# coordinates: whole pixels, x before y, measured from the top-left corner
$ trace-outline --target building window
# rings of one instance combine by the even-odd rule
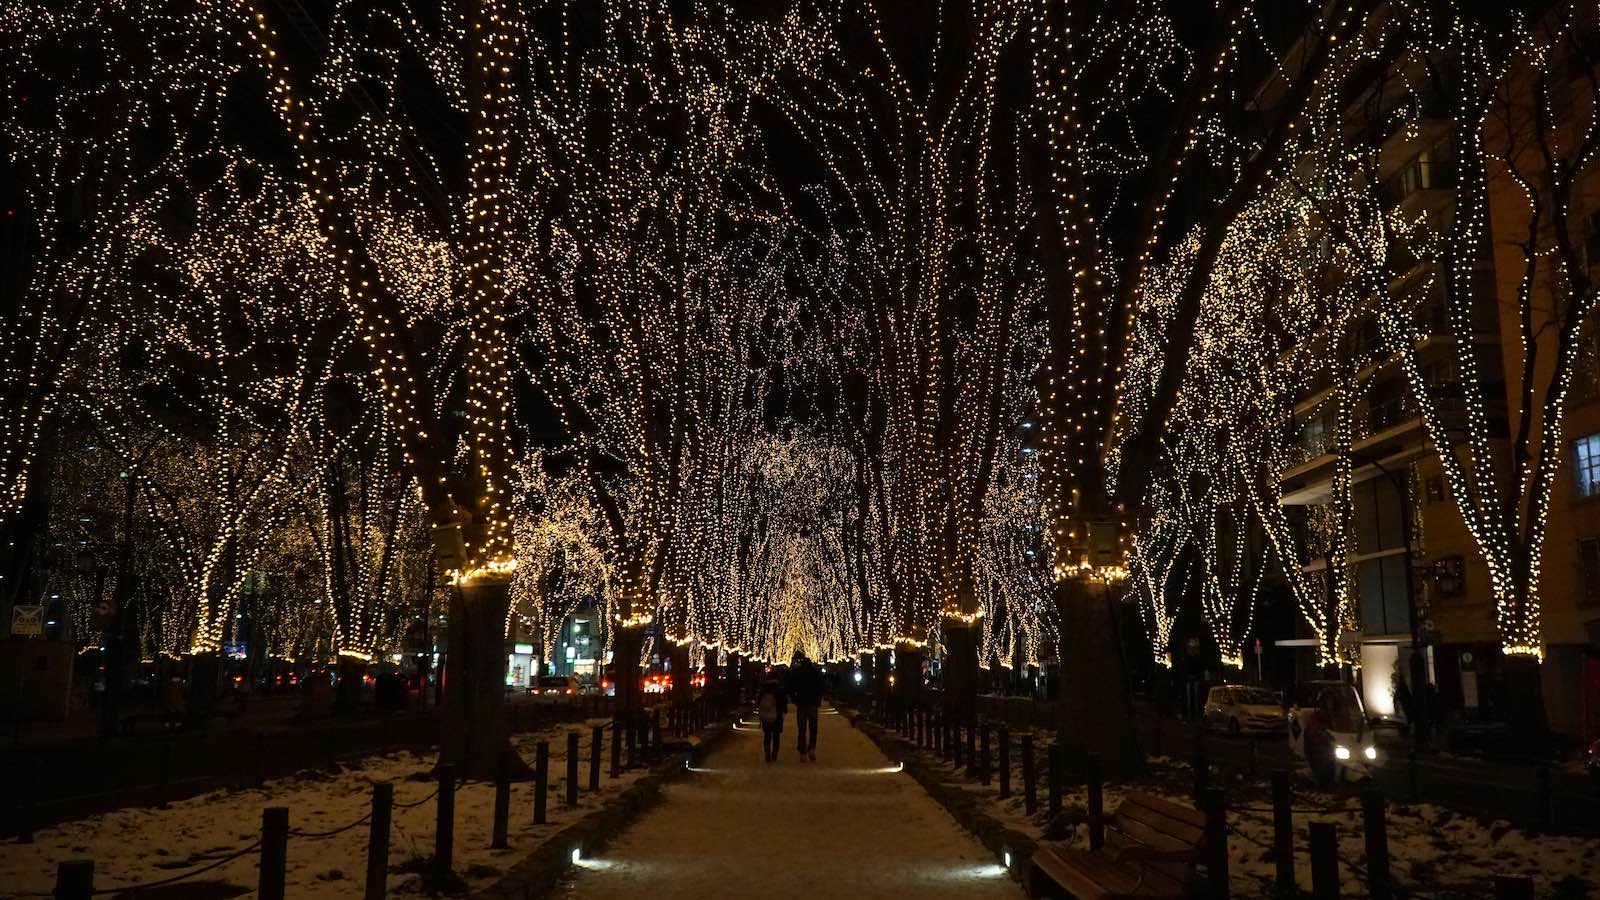
[[[1579,540],[1579,553],[1582,575],[1582,601],[1584,605],[1600,605],[1600,538],[1588,537]]]
[[[1425,485],[1427,502],[1431,504],[1442,502],[1446,499],[1445,479],[1441,476],[1434,476],[1426,479]]]
[[[1576,478],[1575,478],[1577,494],[1581,497],[1600,497],[1600,434],[1594,434],[1579,439],[1575,445]]]

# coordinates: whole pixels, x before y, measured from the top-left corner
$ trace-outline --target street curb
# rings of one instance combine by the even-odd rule
[[[1029,874],[1032,870],[1031,859],[1038,846],[1033,838],[1008,828],[999,820],[981,811],[979,803],[967,792],[946,784],[941,773],[930,768],[919,753],[906,753],[907,749],[920,749],[907,743],[895,733],[881,727],[854,710],[841,706],[839,711],[888,757],[902,764],[905,773],[909,775],[965,829],[975,837],[1001,861],[1008,850],[1012,857],[1009,876],[1020,885],[1028,896],[1038,896],[1029,882]]]
[[[617,834],[661,800],[661,787],[680,777],[731,730],[732,718],[709,725],[699,733],[699,744],[689,747],[680,745],[646,774],[607,800],[603,806],[552,835],[506,871],[496,882],[470,895],[473,900],[531,900],[551,895],[572,868],[571,852],[579,847],[586,856],[603,850]]]

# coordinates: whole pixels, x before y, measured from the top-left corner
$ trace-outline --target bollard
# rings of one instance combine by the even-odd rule
[[[1495,900],[1531,900],[1535,897],[1534,882],[1532,876],[1508,875],[1496,875],[1494,881],[1494,894]]]
[[[1205,815],[1205,862],[1212,900],[1228,900],[1230,892],[1229,863],[1227,845],[1226,801],[1223,788],[1209,787],[1203,798],[1203,808]]]
[[[636,764],[638,725],[637,718],[625,716],[622,726],[626,742],[626,767],[632,769]]]
[[[998,732],[998,750],[999,798],[1004,799],[1009,798],[1011,791],[1010,731],[1008,727],[1001,727]]]
[[[288,811],[287,807],[269,807],[263,809],[260,848],[260,867],[258,885],[258,897],[262,900],[285,900],[287,844],[289,826]]]
[[[58,863],[56,884],[53,895],[56,900],[90,900],[94,892],[94,864],[92,860],[69,860]]]
[[[964,765],[962,738],[962,727],[960,721],[952,722],[949,743],[951,747],[951,759],[954,765],[959,768]]]
[[[968,778],[978,777],[979,769],[976,735],[978,728],[975,721],[968,723],[966,730],[966,741],[965,752],[967,769],[966,773]]]
[[[1049,775],[1048,798],[1048,812],[1052,817],[1061,812],[1064,787],[1062,780],[1064,776],[1063,759],[1063,751],[1059,744],[1052,741],[1047,750]]]
[[[600,790],[600,775],[604,725],[593,726],[592,735],[588,788],[592,793]]]
[[[1297,891],[1294,874],[1293,830],[1291,801],[1290,770],[1279,768],[1271,772],[1271,791],[1274,825],[1274,853],[1276,868],[1276,888],[1281,896],[1294,896]]]
[[[535,790],[533,812],[533,824],[542,825],[547,823],[547,800],[549,749],[547,741],[539,741],[536,746],[535,779]]]
[[[37,788],[37,763],[29,766],[30,771],[22,778],[18,788],[19,796],[18,813],[19,817],[16,842],[20,844],[34,844],[35,795]]]
[[[567,736],[565,800],[568,807],[575,807],[577,803],[579,772],[579,761],[580,753],[578,732],[570,731]]]
[[[172,746],[170,741],[162,741],[158,761],[157,809],[168,809],[168,790],[171,779],[172,759]]]
[[[1550,769],[1548,765],[1541,763],[1537,770],[1537,797],[1538,807],[1537,814],[1542,825],[1547,828],[1555,826],[1555,819],[1552,798]]]
[[[610,776],[613,780],[621,776],[621,751],[624,738],[621,721],[614,719],[612,727],[613,735],[611,746],[610,769]]]
[[[1409,753],[1407,769],[1411,803],[1416,804],[1421,802],[1419,768],[1415,748],[1412,748]]]
[[[990,725],[985,723],[980,730],[978,764],[979,775],[981,784],[987,787],[991,782],[990,737]]]
[[[926,728],[927,718],[926,709],[919,706],[914,713],[915,718],[916,742],[919,747],[927,747],[927,742]]]
[[[651,748],[650,759],[659,763],[662,753],[661,722],[659,707],[652,711],[650,723],[650,734]]]
[[[1390,900],[1393,893],[1391,882],[1383,793],[1375,788],[1369,788],[1362,792],[1363,824],[1369,887],[1372,900]]]
[[[258,731],[255,736],[255,751],[254,784],[257,789],[264,787],[264,764],[266,753],[266,740],[265,733]]]
[[[1248,771],[1249,779],[1253,782],[1258,779],[1258,748],[1256,735],[1252,734],[1247,737],[1248,743]]]
[[[379,783],[373,786],[372,805],[369,823],[369,835],[364,900],[384,900],[387,893],[386,879],[388,868],[390,830],[393,801],[393,784]]]
[[[1087,799],[1087,812],[1090,847],[1091,851],[1104,848],[1105,828],[1103,797],[1103,785],[1101,759],[1099,753],[1088,753],[1085,760],[1085,775]]]
[[[1032,816],[1037,810],[1036,760],[1033,743],[1033,736],[1030,731],[1021,736],[1021,748],[1023,772],[1024,806],[1026,814]]]
[[[337,758],[337,736],[336,727],[330,725],[327,730],[326,737],[327,765],[330,771],[337,771],[338,767]]]
[[[1309,827],[1311,867],[1314,900],[1337,900],[1340,892],[1337,852],[1337,836],[1336,825],[1331,822],[1312,822]]]
[[[512,751],[508,748],[502,751],[499,757],[496,776],[492,826],[491,849],[505,849],[509,847],[508,836],[510,794],[510,758]]]
[[[453,872],[453,840],[455,801],[455,776],[454,765],[442,764],[436,767],[437,782],[435,851],[433,862],[433,874],[442,884]]]
[[[942,715],[935,713],[931,724],[930,739],[934,751],[940,758],[945,758],[944,724]]]

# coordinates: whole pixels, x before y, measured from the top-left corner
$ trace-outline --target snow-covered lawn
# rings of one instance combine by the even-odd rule
[[[429,775],[436,757],[397,753],[372,757],[337,773],[309,772],[267,783],[261,790],[218,791],[170,804],[168,809],[128,808],[38,830],[34,845],[0,844],[0,897],[47,893],[53,888],[58,861],[83,858],[95,860],[97,889],[147,883],[181,874],[254,843],[260,836],[261,810],[273,806],[288,806],[291,831],[326,832],[360,819],[370,811],[372,784],[391,781],[396,789],[391,831],[389,891],[397,895],[424,893],[421,873],[434,851],[436,804],[431,800],[403,809],[433,793],[437,784]],[[539,739],[550,742],[548,825],[532,826],[533,784],[512,784],[508,850],[490,850],[494,785],[472,781],[457,788],[454,839],[454,869],[468,888],[484,887],[554,833],[597,807],[607,795],[637,779],[645,770],[626,771],[621,779],[609,779],[609,746],[604,747],[600,794],[586,791],[592,726],[610,722],[599,719],[516,736],[514,746],[531,766]],[[325,839],[291,836],[288,843],[287,895],[294,898],[347,898],[363,896],[369,827],[364,823]],[[198,882],[221,882],[209,896],[243,896],[256,892],[259,854],[253,851],[195,877]],[[578,732],[580,752],[578,806],[564,804],[566,733]]]
[[[1389,804],[1387,821],[1391,874],[1403,886],[1427,892],[1430,898],[1489,896],[1494,875],[1532,875],[1540,898],[1576,898],[1600,896],[1600,836],[1538,833],[1514,828],[1507,822],[1482,820],[1432,804]],[[1235,775],[1225,782],[1230,808],[1230,875],[1235,896],[1264,896],[1275,878],[1268,785]],[[1342,890],[1345,896],[1366,896],[1366,884],[1350,864],[1365,866],[1365,848],[1359,797],[1315,788],[1308,780],[1297,780],[1294,793],[1297,883],[1306,892],[1311,886],[1306,831],[1309,821],[1330,821],[1339,827]],[[1048,818],[1047,733],[1035,734],[1039,811],[1031,817],[1025,812],[1019,734],[1012,733],[1012,798],[998,799],[998,772],[988,788],[966,779],[966,766],[955,766],[901,738],[906,753],[919,753],[944,783],[962,789],[983,803],[985,811],[1009,828],[1042,841]],[[1152,756],[1148,777],[1129,787],[1192,806],[1193,771],[1184,762]],[[1109,782],[1104,789],[1104,807],[1109,814],[1119,805],[1123,787]],[[1076,785],[1063,793],[1064,808],[1085,808],[1086,794]],[[1077,827],[1073,846],[1087,847],[1087,829]],[[991,760],[998,760],[997,747],[991,746]]]
[[[561,897],[650,899],[748,897],[766,900],[836,898],[1017,898],[1022,894],[993,856],[841,716],[824,709],[815,763],[801,761],[795,751],[795,721],[786,723],[782,753],[777,763],[762,762],[759,727],[747,721],[721,742],[689,777],[664,786],[662,801],[611,842],[605,851],[580,863],[579,871],[564,884]]]

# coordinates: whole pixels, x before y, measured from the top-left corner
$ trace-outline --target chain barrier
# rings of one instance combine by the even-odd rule
[[[436,797],[439,789],[435,788],[435,790],[419,800],[409,803],[394,803],[392,808],[399,809],[408,809],[420,806]]]
[[[312,832],[296,830],[290,830],[289,835],[293,837],[299,837],[314,840],[326,839],[345,832],[370,820],[371,813],[370,811],[358,819],[348,824],[328,831],[318,832]]]

